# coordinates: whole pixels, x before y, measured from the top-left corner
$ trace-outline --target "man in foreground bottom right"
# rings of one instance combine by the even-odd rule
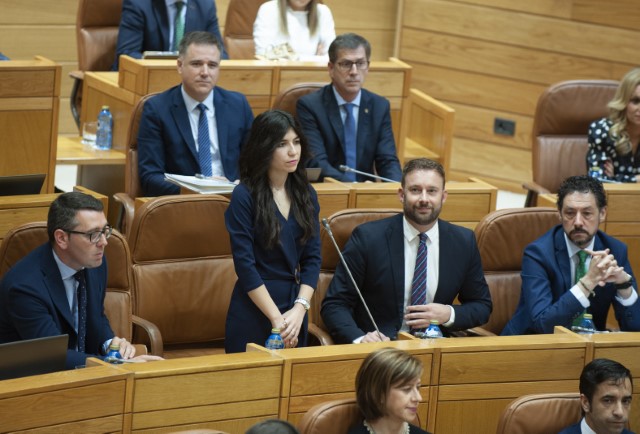
[[[633,383],[630,371],[620,363],[607,359],[595,359],[584,367],[581,375],[579,384],[581,408],[583,417],[580,422],[566,428],[558,434],[634,434],[625,428],[628,422],[632,397]]]

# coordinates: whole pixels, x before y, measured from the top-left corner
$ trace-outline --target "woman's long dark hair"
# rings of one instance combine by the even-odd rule
[[[301,242],[305,242],[313,236],[315,231],[314,210],[304,164],[309,158],[309,150],[307,142],[298,123],[289,112],[278,110],[270,110],[258,115],[253,122],[248,142],[242,148],[239,160],[240,176],[240,181],[248,187],[251,192],[254,203],[255,217],[254,224],[262,236],[262,240],[268,248],[273,248],[279,243],[280,223],[277,217],[277,210],[270,184],[268,173],[273,157],[274,150],[278,147],[289,129],[293,129],[300,139],[301,147],[301,153],[299,162],[295,172],[289,174],[285,183],[285,188],[291,202],[291,208],[294,217],[305,233]]]

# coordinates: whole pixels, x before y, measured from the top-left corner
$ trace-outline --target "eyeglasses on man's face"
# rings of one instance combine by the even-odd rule
[[[102,230],[87,232],[68,230],[64,231],[68,233],[73,234],[85,235],[92,244],[97,244],[103,235],[107,240],[111,236],[113,229],[110,225],[105,225]]]
[[[343,72],[347,72],[351,71],[354,65],[356,66],[357,70],[367,70],[369,66],[370,62],[365,60],[350,61],[346,60],[343,60],[336,63],[337,67]]]

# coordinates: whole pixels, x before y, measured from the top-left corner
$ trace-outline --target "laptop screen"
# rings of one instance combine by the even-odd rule
[[[43,374],[64,370],[66,360],[68,340],[68,335],[63,335],[11,342],[10,343],[0,344],[0,380]]]
[[[24,195],[39,194],[46,176],[45,174],[27,174],[29,175],[0,176],[0,196]]]

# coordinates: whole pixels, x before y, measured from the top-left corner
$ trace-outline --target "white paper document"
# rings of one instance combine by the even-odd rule
[[[164,173],[165,179],[170,182],[198,193],[205,194],[224,194],[232,192],[236,184],[225,181],[215,179]]]

